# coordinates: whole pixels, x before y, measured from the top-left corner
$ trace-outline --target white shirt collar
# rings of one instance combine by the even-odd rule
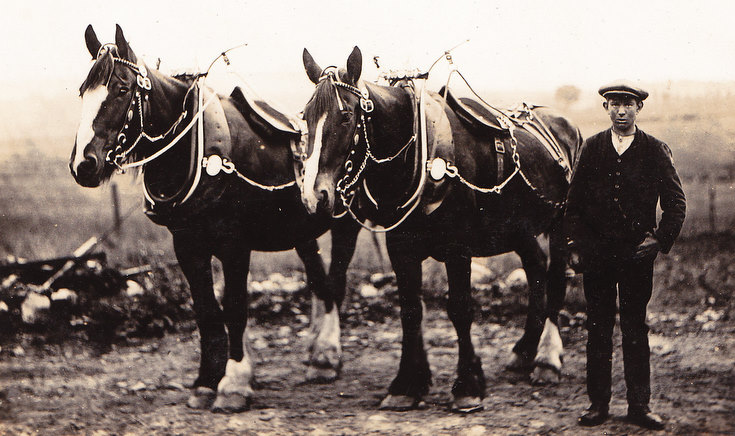
[[[624,136],[618,134],[613,130],[611,128],[611,135],[612,143],[618,155],[622,155],[631,145],[635,137],[635,131],[633,134]]]

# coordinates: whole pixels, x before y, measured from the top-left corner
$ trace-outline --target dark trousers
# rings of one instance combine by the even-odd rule
[[[613,345],[612,338],[616,312],[616,294],[619,294],[624,370],[629,408],[647,409],[650,398],[650,352],[648,340],[648,327],[646,323],[646,308],[651,296],[654,257],[642,260],[597,259],[588,266],[583,275],[584,291],[587,303],[587,391],[592,404],[608,406],[611,396],[611,378]]]

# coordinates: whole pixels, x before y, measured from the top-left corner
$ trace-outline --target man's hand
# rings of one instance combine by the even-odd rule
[[[655,256],[660,250],[660,245],[658,241],[652,234],[648,234],[644,240],[636,248],[636,250],[633,256],[633,259],[642,259]]]
[[[569,260],[568,258],[569,267],[577,273],[581,273],[583,268],[582,265],[583,261],[581,256],[578,250],[574,247],[570,247],[569,250]]]

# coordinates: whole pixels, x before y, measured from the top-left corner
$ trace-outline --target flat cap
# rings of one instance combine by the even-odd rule
[[[642,101],[646,99],[649,96],[648,92],[638,87],[633,86],[628,83],[624,81],[618,81],[601,87],[598,92],[601,96],[606,97],[611,94],[621,94],[634,96]]]

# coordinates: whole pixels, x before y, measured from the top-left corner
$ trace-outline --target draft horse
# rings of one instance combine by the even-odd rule
[[[430,256],[445,264],[448,281],[447,313],[457,332],[459,352],[456,379],[452,388],[452,410],[466,412],[481,409],[485,392],[485,377],[471,338],[474,305],[470,284],[471,258],[515,251],[520,257],[529,282],[528,310],[524,333],[513,349],[512,365],[530,367],[535,364],[532,382],[558,381],[563,350],[558,328],[558,316],[566,290],[566,256],[561,224],[563,202],[568,185],[565,171],[532,133],[519,129],[499,147],[496,135],[470,128],[436,93],[428,94],[422,105],[417,105],[417,80],[399,80],[395,87],[361,82],[362,54],[356,46],[343,68],[320,68],[305,48],[303,55],[304,69],[316,88],[304,111],[311,153],[307,160],[302,200],[310,212],[331,211],[339,214],[346,209],[357,221],[377,223],[387,230],[387,247],[397,280],[403,336],[399,369],[380,408],[402,410],[418,407],[432,380],[422,337],[421,262]],[[580,131],[567,120],[544,108],[533,113],[542,119],[569,156],[573,157],[581,143]],[[536,238],[545,231],[550,237],[550,263]],[[497,156],[505,148],[505,160]]]
[[[177,259],[190,287],[200,337],[201,361],[188,406],[223,412],[235,412],[247,409],[252,398],[253,364],[247,345],[247,280],[251,251],[278,251],[294,248],[305,265],[307,283],[324,315],[314,325],[306,378],[331,380],[337,376],[341,363],[338,308],[344,296],[346,268],[352,256],[359,227],[346,220],[335,220],[328,214],[308,215],[300,200],[299,188],[295,185],[291,135],[273,128],[251,108],[256,103],[275,120],[285,117],[262,102],[248,102],[237,87],[230,97],[218,95],[201,86],[196,76],[167,76],[139,61],[117,25],[114,44],[101,45],[90,24],[85,33],[86,44],[94,62],[80,89],[82,114],[69,166],[78,185],[95,188],[112,176],[114,170],[141,165],[147,213],[153,221],[166,226],[171,233]],[[331,227],[333,240],[331,264],[328,277],[315,239]],[[221,306],[213,292],[212,257],[221,260],[225,283]]]

